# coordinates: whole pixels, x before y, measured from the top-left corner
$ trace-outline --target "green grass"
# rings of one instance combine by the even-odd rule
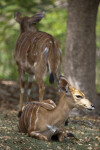
[[[81,150],[79,149],[86,150],[98,150],[100,149],[100,145],[99,140],[100,142],[100,137],[99,133],[100,129],[99,123],[100,125],[100,119],[93,117],[95,118],[90,118],[88,121],[87,117],[83,117],[79,118],[79,117],[69,119],[69,125],[65,127],[70,131],[68,132],[70,132],[74,134],[77,139],[77,140],[70,138],[67,139],[67,143],[56,142],[50,141],[42,141],[29,137],[26,135],[19,132],[17,127],[18,125],[18,120],[16,112],[5,112],[1,114],[0,115],[0,150],[5,150],[3,149],[12,150]],[[90,124],[91,126],[90,121],[92,124],[92,128],[91,128]]]

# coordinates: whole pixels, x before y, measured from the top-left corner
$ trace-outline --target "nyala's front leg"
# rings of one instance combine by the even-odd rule
[[[28,133],[28,135],[34,138],[41,140],[46,140],[47,141],[48,140],[46,136],[45,136],[40,133],[33,131],[32,131]]]

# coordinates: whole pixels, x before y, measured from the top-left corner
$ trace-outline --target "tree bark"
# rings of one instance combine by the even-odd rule
[[[96,23],[97,13],[99,2],[100,0],[68,0],[68,10],[67,25],[67,29],[66,48],[65,56],[64,69],[64,73],[69,82],[75,87],[79,89],[93,102],[95,101],[96,94],[95,77],[95,73],[96,53],[96,31],[95,33]]]

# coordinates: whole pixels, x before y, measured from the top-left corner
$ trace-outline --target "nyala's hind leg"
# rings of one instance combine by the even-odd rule
[[[46,140],[47,141],[48,140],[46,136],[45,136],[40,133],[34,132],[36,131],[30,131],[32,132],[28,133],[28,135],[34,138],[41,140]]]
[[[47,71],[46,67],[47,69],[46,64],[44,59],[43,57],[40,64],[40,60],[37,64],[36,66],[35,64],[34,71],[35,78],[39,88],[39,101],[43,101],[44,97],[45,90],[45,86],[43,81],[43,77],[44,77]],[[40,57],[40,59],[41,59],[41,58]]]
[[[35,75],[36,79],[39,89],[39,101],[43,101],[45,89],[45,87],[42,79],[39,79],[37,75],[36,77]]]
[[[30,75],[29,73],[28,77],[28,81],[27,94],[27,102],[31,101],[30,100],[30,96],[32,88],[33,80],[34,75]]]
[[[22,68],[18,67],[19,78],[20,86],[20,97],[19,108],[18,117],[20,117],[22,112],[23,100],[24,92],[25,88],[24,90],[25,84],[25,72],[20,69]]]

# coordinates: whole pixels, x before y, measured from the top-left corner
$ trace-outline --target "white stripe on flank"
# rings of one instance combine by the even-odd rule
[[[41,45],[40,50],[45,42],[46,45],[46,41],[48,38],[47,36],[47,39],[46,37]]]
[[[30,65],[27,58],[28,56],[28,52],[27,52],[29,49],[30,45],[28,45],[25,57],[25,63],[28,67],[29,64],[30,67]],[[27,45],[27,42],[26,43]]]
[[[30,109],[31,109],[29,104],[27,107],[27,118],[29,118]],[[29,121],[31,120],[28,120],[28,128],[30,124]]]
[[[27,106],[24,106],[24,109],[26,109],[24,115],[24,123],[26,127],[26,121],[27,117],[26,119],[27,111],[29,106],[25,105]]]
[[[22,46],[24,43],[25,42],[26,44],[25,40],[28,38],[25,37],[20,45],[18,57],[20,58],[20,54]]]
[[[48,105],[54,108],[55,108],[55,106],[51,104],[43,102],[45,103],[42,104]]]
[[[30,125],[29,125],[31,129],[32,118],[33,112],[35,105],[32,109],[32,111],[30,117]]]
[[[27,107],[24,114],[24,122],[26,128],[26,115]]]
[[[34,131],[36,129],[36,125],[38,120],[38,114],[40,106],[38,106],[36,113],[36,118],[35,122]]]
[[[56,108],[56,104],[51,100],[49,100],[51,104],[53,104]]]
[[[49,99],[50,103],[55,103],[50,99]]]
[[[33,39],[33,35],[31,40],[32,44],[33,44],[37,37],[37,40],[40,35],[35,36],[37,35],[35,35]]]

